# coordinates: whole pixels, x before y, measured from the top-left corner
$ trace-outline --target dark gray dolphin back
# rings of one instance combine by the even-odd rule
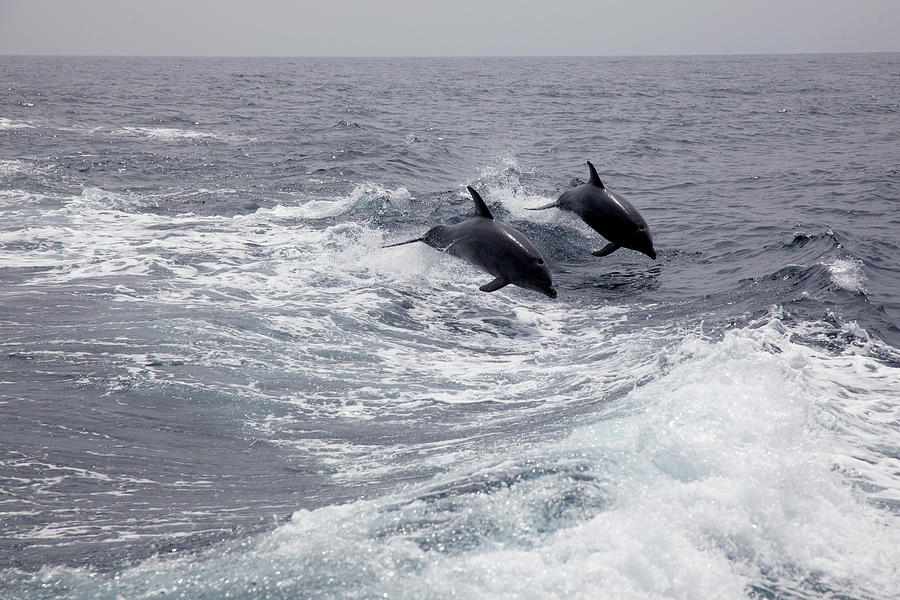
[[[421,241],[432,247],[463,259],[495,277],[492,281],[480,287],[481,291],[492,292],[510,284],[537,291],[554,298],[558,295],[552,285],[552,277],[545,260],[526,237],[522,233],[510,226],[496,221],[479,193],[473,187],[468,187],[475,206],[475,215],[463,222],[453,225],[442,225],[434,227],[420,238],[385,246],[389,247]]]
[[[606,247],[593,253],[597,256],[605,256],[622,247],[629,248],[643,253],[655,259],[656,255],[649,227],[640,213],[624,196],[606,189],[592,164],[589,160],[590,181],[564,192],[556,202],[538,209],[555,207],[575,213],[591,227],[610,242]]]

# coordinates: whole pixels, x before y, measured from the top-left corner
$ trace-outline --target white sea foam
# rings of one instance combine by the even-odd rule
[[[33,126],[30,122],[24,121],[14,120],[2,117],[0,117],[0,130],[7,130],[22,129],[33,128]]]
[[[862,261],[855,259],[837,258],[828,263],[827,267],[833,283],[839,287],[847,291],[864,294],[867,292],[866,285],[866,278],[863,267]]]
[[[244,216],[159,215],[140,212],[145,198],[88,189],[55,211],[35,210],[24,232],[3,232],[0,241],[41,240],[22,252],[0,254],[0,264],[52,264],[56,269],[33,276],[70,283],[126,273],[158,282],[144,300],[245,311],[251,305],[266,327],[256,330],[210,321],[168,324],[192,342],[181,351],[120,353],[130,379],[115,385],[197,385],[192,379],[180,381],[164,366],[184,362],[210,369],[240,366],[242,373],[273,371],[306,385],[272,390],[251,379],[205,383],[205,389],[284,403],[297,413],[246,417],[252,435],[308,453],[346,486],[437,469],[445,473],[384,497],[295,514],[291,523],[222,552],[139,564],[114,581],[57,568],[44,573],[92,593],[131,596],[146,588],[193,596],[197,590],[328,590],[339,595],[406,597],[597,597],[744,598],[752,587],[802,594],[810,582],[841,594],[888,598],[895,588],[900,552],[897,517],[876,507],[900,499],[897,443],[899,369],[871,357],[872,340],[852,323],[841,334],[852,342],[837,356],[794,341],[820,335],[803,324],[787,328],[776,311],[767,321],[726,333],[720,341],[674,327],[620,328],[629,311],[617,306],[573,307],[516,289],[499,294],[470,294],[485,277],[464,263],[420,245],[382,250],[383,234],[358,223],[311,227],[302,222],[331,209],[262,209]],[[421,443],[382,445],[296,434],[292,416],[399,424],[420,413],[462,408],[483,405],[439,439]],[[596,422],[568,421],[557,438],[491,440],[476,432],[515,427],[533,417],[543,423],[575,403],[595,405],[576,414]],[[361,202],[412,201],[403,190],[369,189],[335,200],[346,210]],[[109,293],[133,302],[134,290],[120,284]],[[33,534],[72,536],[78,531],[45,530]],[[378,344],[365,333],[377,325]]]
[[[339,216],[356,206],[369,202],[377,202],[380,207],[386,203],[407,203],[415,200],[404,186],[393,190],[374,183],[368,183],[361,185],[357,185],[349,195],[335,198],[321,199],[303,199],[296,205],[288,205],[280,204],[270,209],[260,209],[256,217],[265,217],[270,216],[277,219],[321,219]]]
[[[513,288],[503,294],[479,295],[474,305],[471,293],[486,277],[470,265],[419,244],[383,250],[383,233],[354,223],[310,228],[302,221],[331,211],[278,207],[232,217],[141,213],[146,198],[89,188],[56,211],[35,211],[29,230],[1,233],[0,242],[25,235],[33,243],[27,252],[0,252],[0,264],[53,267],[32,277],[56,284],[100,282],[111,277],[118,284],[109,293],[113,301],[136,302],[134,287],[119,284],[123,276],[153,279],[159,283],[142,292],[141,300],[181,306],[260,311],[267,329],[256,332],[201,321],[191,323],[190,339],[198,340],[177,360],[213,368],[231,367],[253,373],[241,364],[255,359],[246,352],[249,345],[269,348],[259,370],[279,369],[297,381],[318,380],[318,386],[297,385],[295,390],[263,390],[252,380],[207,383],[209,389],[285,402],[310,415],[329,418],[375,419],[431,407],[488,403],[528,406],[539,396],[546,405],[564,404],[617,393],[651,375],[657,364],[643,354],[660,343],[663,333],[646,330],[641,344],[630,345],[633,336],[609,334],[627,316],[620,307],[587,307],[574,317],[564,303],[549,304],[539,295]],[[380,450],[360,446],[339,451],[340,441],[321,442],[281,435],[266,417],[247,424],[269,440],[322,455],[325,463],[356,457],[355,468],[342,470],[345,479],[365,481],[395,467],[380,458]],[[136,385],[155,385],[164,370],[141,354],[118,357],[127,367],[127,381],[110,380],[110,392]],[[361,203],[414,202],[407,190],[368,185],[334,201],[343,211]],[[281,351],[273,352],[272,331],[291,339],[305,339],[303,346],[288,342]],[[375,325],[379,331],[379,342],[359,333]],[[168,385],[196,386],[194,380],[169,380]],[[388,280],[394,292],[387,296],[377,290]],[[542,405],[536,404],[517,413],[540,412]],[[453,344],[435,347],[439,339],[454,340]],[[347,386],[346,378],[370,384]],[[473,352],[482,358],[473,364]]]
[[[811,332],[784,327],[776,312],[767,322],[729,332],[719,341],[690,333],[665,353],[665,367],[649,381],[611,403],[595,423],[582,425],[557,440],[513,440],[491,452],[459,452],[444,474],[375,499],[295,513],[290,523],[254,538],[174,560],[150,559],[107,580],[83,570],[46,569],[40,577],[87,595],[131,597],[145,589],[171,597],[193,597],[201,590],[216,595],[332,595],[337,597],[570,598],[745,598],[752,593],[789,597],[846,596],[885,599],[893,597],[898,581],[900,523],[895,515],[867,503],[870,493],[849,485],[847,473],[833,467],[842,460],[872,457],[872,442],[896,438],[896,413],[865,417],[878,406],[896,406],[899,370],[857,351],[833,355],[793,341]],[[872,468],[893,491],[900,489],[896,464],[883,462]]]
[[[520,167],[515,158],[507,156],[502,159],[500,165],[492,165],[482,169],[479,179],[485,182],[483,187],[478,190],[488,204],[492,202],[500,202],[514,220],[532,221],[548,227],[564,227],[587,239],[595,239],[596,233],[579,218],[569,212],[549,209],[541,211],[534,211],[529,209],[539,208],[557,200],[558,195],[548,196],[532,193],[519,177]]]
[[[11,159],[13,160],[0,160],[0,178],[23,174],[45,176],[51,175],[55,167],[49,166],[41,166],[33,160]],[[10,194],[19,194],[37,196],[41,195],[22,191],[5,189],[0,191],[0,196],[6,196]]]
[[[0,177],[8,177],[11,175],[22,172],[28,167],[22,160],[0,160]]]
[[[60,131],[91,135],[100,131],[104,131],[104,127],[95,125],[96,126],[90,126],[76,123],[68,126],[59,126],[56,128]],[[80,155],[83,156],[90,156],[88,155]]]
[[[472,463],[430,484],[438,489],[454,489],[454,481],[479,481],[478,470],[502,474],[512,462],[562,468],[575,456],[587,466],[578,472],[608,493],[608,506],[587,519],[544,535],[534,527],[542,506],[541,497],[569,493],[556,479],[543,486],[529,481],[455,496],[445,512],[420,499],[390,510],[397,497],[295,514],[293,522],[261,540],[255,552],[292,571],[294,582],[314,568],[329,568],[315,557],[343,557],[331,576],[390,597],[417,597],[446,594],[455,597],[596,597],[598,592],[617,598],[745,598],[751,586],[800,593],[811,582],[840,594],[890,598],[896,588],[900,528],[895,517],[874,508],[846,485],[847,479],[834,469],[835,457],[871,456],[868,444],[896,434],[892,417],[867,422],[856,445],[834,429],[835,403],[852,380],[857,402],[897,406],[898,370],[858,354],[832,356],[790,341],[797,332],[785,329],[777,318],[763,327],[732,331],[720,342],[690,335],[671,353],[668,373],[633,391],[604,420],[579,429],[557,445],[512,448],[493,463]],[[900,487],[894,474],[898,465],[887,462],[876,469],[895,491]],[[467,530],[476,540],[474,550],[452,550]],[[843,417],[841,427],[860,431],[862,424]],[[877,372],[875,386],[867,377]],[[436,544],[422,546],[431,536]]]
[[[126,136],[144,138],[164,142],[195,142],[203,140],[221,140],[229,142],[249,142],[256,141],[256,138],[237,134],[191,129],[168,127],[125,126],[117,128],[97,127],[83,128],[82,132],[88,134],[100,132],[118,136]]]
[[[116,274],[150,276],[161,268],[173,274],[181,273],[187,285],[169,290],[173,294],[187,295],[209,283],[214,289],[225,286],[245,290],[264,301],[280,294],[304,293],[308,284],[326,277],[338,277],[344,286],[367,285],[375,274],[412,285],[451,285],[462,277],[467,288],[484,277],[467,265],[423,247],[380,248],[386,241],[380,231],[354,224],[339,224],[322,229],[303,226],[302,220],[316,220],[340,215],[354,208],[382,210],[386,204],[405,205],[416,201],[405,188],[390,189],[372,183],[358,186],[347,195],[329,199],[302,200],[296,205],[283,204],[234,217],[183,215],[170,216],[143,212],[144,207],[157,203],[157,199],[87,187],[79,196],[61,200],[63,207],[53,210],[17,206],[17,229],[0,233],[0,240],[9,244],[28,240],[31,251],[0,252],[0,263],[8,266],[55,267],[43,276],[57,283]],[[437,261],[449,267],[438,275],[431,270]]]
[[[189,140],[195,140],[220,137],[214,133],[195,130],[163,127],[147,127],[130,126],[123,127],[116,132],[129,135],[146,137],[166,141]]]

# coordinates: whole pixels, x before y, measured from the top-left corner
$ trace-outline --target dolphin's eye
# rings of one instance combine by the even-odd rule
[[[537,260],[538,265],[539,264],[544,264],[544,263],[543,259],[539,258]]]

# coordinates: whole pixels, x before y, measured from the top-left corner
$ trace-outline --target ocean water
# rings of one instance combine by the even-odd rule
[[[900,54],[850,55],[517,59],[202,59],[0,57],[0,598],[896,598],[900,580]],[[493,277],[421,244],[381,248],[473,214],[467,184],[479,189],[496,217],[525,233],[550,263],[558,299],[510,286],[489,295],[477,289]],[[590,159],[608,188],[627,197],[649,222],[659,255],[656,261],[629,250],[593,257],[606,242],[573,216],[556,211],[528,212],[587,179]]]

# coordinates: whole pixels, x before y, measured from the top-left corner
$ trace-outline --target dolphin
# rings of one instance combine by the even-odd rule
[[[600,179],[592,163],[588,160],[587,164],[590,170],[590,181],[564,192],[555,202],[529,210],[542,210],[556,207],[577,214],[592,228],[609,241],[605,247],[591,254],[601,257],[610,254],[621,247],[632,249],[647,255],[652,259],[656,259],[656,252],[654,248],[651,234],[646,222],[634,206],[623,197],[606,189]]]
[[[433,227],[424,236],[410,240],[382,246],[388,248],[418,242],[422,242],[434,248],[465,260],[495,277],[492,281],[479,287],[483,292],[493,292],[510,284],[542,293],[552,298],[557,298],[557,292],[552,286],[552,277],[545,260],[524,235],[510,226],[495,220],[478,192],[471,187],[467,187],[475,203],[475,215],[461,223]]]

